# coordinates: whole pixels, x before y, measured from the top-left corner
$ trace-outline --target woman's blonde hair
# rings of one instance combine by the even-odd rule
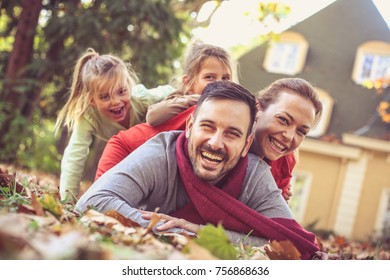
[[[208,59],[212,57],[218,59],[220,63],[230,70],[231,74],[231,80],[236,83],[238,83],[237,62],[233,60],[228,52],[224,49],[218,46],[203,43],[199,40],[195,40],[190,46],[186,55],[185,58],[183,70],[183,75],[186,75],[188,78],[188,84],[180,83],[179,87],[182,87],[178,89],[187,92],[191,88],[195,80],[196,75],[200,72],[203,66],[204,62]]]
[[[129,92],[131,92],[131,88],[137,83],[138,79],[130,64],[125,62],[118,57],[111,54],[99,55],[93,48],[88,48],[86,52],[79,58],[75,66],[69,98],[64,106],[59,113],[55,127],[56,134],[63,123],[67,127],[70,132],[73,128],[75,123],[80,120],[89,107],[92,101],[94,93],[98,92],[102,90],[107,90],[111,93],[120,87],[128,87]]]

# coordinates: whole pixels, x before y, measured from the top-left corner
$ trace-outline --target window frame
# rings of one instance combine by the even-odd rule
[[[288,75],[293,76],[302,72],[305,65],[307,55],[308,51],[309,45],[306,39],[300,34],[296,32],[289,31],[283,33],[279,35],[279,39],[275,41],[270,42],[266,51],[265,58],[263,62],[263,67],[267,72]],[[275,63],[281,63],[280,57],[290,57],[292,48],[297,50],[292,59],[293,61],[293,66],[287,67],[288,61],[286,64],[286,60],[283,61],[283,65],[275,66]],[[278,50],[281,46],[285,49],[283,54]]]
[[[369,82],[375,82],[376,80],[384,78],[388,74],[390,73],[390,43],[385,42],[381,41],[367,41],[359,46],[357,49],[352,73],[352,79],[356,84],[364,86]],[[374,72],[371,67],[375,67],[374,69],[378,70],[378,61],[383,58],[389,61],[382,77],[371,73]],[[365,62],[368,56],[373,56],[371,66],[369,73],[371,74],[366,79],[362,78],[364,72],[366,72],[365,67]]]
[[[291,210],[295,219],[299,222],[303,221],[306,208],[308,201],[313,178],[313,174],[305,171],[294,171],[293,176],[291,182],[291,190],[293,194],[289,203],[289,207]],[[297,179],[298,181],[298,177],[304,178],[302,184],[298,186]]]
[[[334,103],[334,99],[333,98],[329,93],[322,89],[317,87],[315,87],[315,89],[319,96],[319,98],[323,106],[323,110],[321,118],[318,123],[317,126],[310,130],[307,136],[314,137],[318,137],[322,136],[326,133],[329,126],[333,110]]]

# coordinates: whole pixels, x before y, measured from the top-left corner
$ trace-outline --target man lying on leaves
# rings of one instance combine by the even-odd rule
[[[202,225],[209,223],[216,225],[220,223],[224,226],[230,239],[234,242],[245,240],[252,245],[262,246],[270,240],[290,240],[300,252],[302,260],[317,258],[321,253],[314,234],[307,231],[294,220],[290,210],[275,182],[267,164],[261,158],[247,153],[253,140],[252,129],[257,111],[255,98],[249,91],[234,83],[226,81],[219,81],[208,84],[199,100],[195,113],[188,118],[185,131],[177,131],[163,132],[146,142],[117,165],[101,176],[80,199],[75,208],[83,213],[91,206],[100,211],[114,210],[137,223],[146,227],[153,211],[158,207],[162,221],[156,225],[155,231],[180,230],[196,234]],[[243,238],[250,233],[249,238]]]

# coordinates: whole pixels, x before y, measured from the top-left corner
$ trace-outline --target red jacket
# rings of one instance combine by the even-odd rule
[[[108,170],[114,166],[149,139],[161,132],[172,130],[185,130],[186,122],[187,118],[194,112],[196,106],[193,106],[158,126],[154,127],[151,126],[146,123],[139,124],[128,129],[120,132],[109,140],[103,152],[99,162],[95,178],[95,180]],[[292,172],[296,162],[293,153],[291,153],[275,161],[267,162],[271,167],[271,171],[279,188],[284,192],[285,192],[289,189]]]
[[[290,187],[290,183],[292,176],[292,172],[296,164],[296,160],[293,152],[288,154],[274,161],[270,161],[266,162],[271,166],[271,172],[275,180],[277,185],[282,191],[284,194]]]

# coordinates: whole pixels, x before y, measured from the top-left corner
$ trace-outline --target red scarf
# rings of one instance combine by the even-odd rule
[[[211,223],[215,225],[221,223],[227,229],[243,233],[248,233],[252,230],[253,235],[277,241],[290,240],[296,247],[300,251],[302,259],[311,259],[314,254],[319,251],[319,247],[315,243],[315,235],[301,227],[295,220],[283,218],[268,218],[262,215],[245,205],[237,199],[241,191],[245,177],[248,160],[247,156],[240,159],[236,166],[223,181],[223,186],[219,188],[208,183],[202,180],[194,174],[193,169],[188,156],[188,142],[183,131],[177,139],[176,148],[176,157],[179,171],[190,201],[187,205],[171,214],[173,216],[184,219],[193,223],[200,224]]]

